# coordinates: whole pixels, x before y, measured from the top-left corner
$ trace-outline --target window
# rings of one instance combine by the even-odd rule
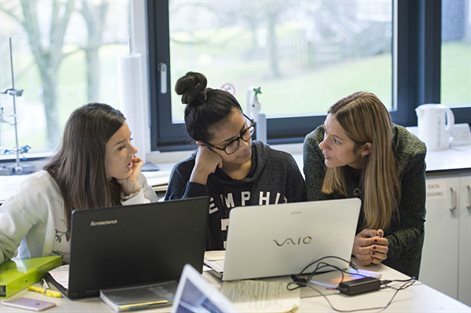
[[[153,140],[161,150],[167,145],[184,144],[187,138],[180,140],[174,134],[185,131],[182,126],[184,107],[173,90],[177,79],[190,70],[204,73],[208,79],[208,86],[218,88],[227,82],[235,86],[235,95],[242,107],[246,107],[246,94],[251,87],[261,87],[262,93],[259,99],[262,104],[262,111],[268,115],[269,142],[298,141],[321,120],[329,107],[340,98],[358,90],[368,90],[377,94],[389,109],[393,109],[393,82],[392,78],[393,58],[393,0],[368,0],[346,1],[333,0],[315,1],[291,1],[273,0],[253,1],[171,0],[158,3],[148,2],[150,18],[150,38],[151,60],[157,58],[160,62],[151,66],[151,73],[159,72],[154,82],[157,87],[153,98],[158,102],[156,111],[161,127],[154,132],[158,134]],[[167,85],[165,94],[158,88],[164,78]],[[154,43],[156,37],[163,39]],[[162,68],[167,69],[162,77]],[[156,28],[158,34],[151,34]]]
[[[127,53],[127,41],[130,25],[129,20],[130,4],[129,0],[84,0],[76,1],[66,0],[60,1],[54,0],[28,1],[10,0],[0,2],[0,39],[2,43],[0,53],[0,88],[2,92],[11,87],[9,46],[7,41],[12,38],[13,57],[16,89],[24,89],[23,95],[16,100],[19,146],[30,145],[31,153],[42,152],[50,152],[58,146],[64,125],[72,110],[79,106],[88,102],[104,102],[120,108],[117,96],[117,57]],[[12,96],[1,94],[0,105],[2,109],[2,123],[0,123],[0,146],[4,153],[15,147],[15,139],[12,114],[13,114]]]
[[[441,102],[448,105],[455,106],[468,106],[471,102],[471,3],[469,0],[442,0],[441,60]]]
[[[395,122],[404,125],[416,125],[415,107],[424,103],[444,103],[452,106],[457,123],[471,122],[471,8],[470,0],[325,0],[310,1],[264,0],[259,1],[233,0],[147,0],[147,8],[151,112],[151,149],[165,151],[192,148],[182,120],[184,108],[173,90],[176,80],[188,70],[201,71],[207,75],[210,87],[218,87],[227,82],[234,84],[239,102],[245,108],[247,88],[260,85],[263,93],[260,97],[263,110],[268,116],[268,137],[270,143],[301,142],[306,134],[324,121],[326,109],[336,100],[358,89],[373,91],[379,95],[389,109]],[[30,1],[11,0],[0,2],[0,92],[11,87],[8,38],[12,38],[16,88],[25,90],[17,100],[19,146],[30,145],[32,153],[42,152],[49,153],[57,147],[64,124],[71,111],[79,105],[92,101],[108,103],[121,109],[118,99],[117,58],[127,53],[132,5],[131,0],[54,0]],[[11,124],[13,111],[11,96],[0,94],[0,159],[7,157],[6,152],[15,146],[14,128]]]
[[[191,69],[206,74],[210,86],[217,88],[228,82],[234,85],[239,103],[245,107],[247,89],[254,86],[262,86],[262,108],[269,117],[288,116],[305,116],[324,113],[333,102],[345,95],[361,89],[368,89],[378,94],[391,108],[392,28],[392,1],[293,1],[203,1],[170,0],[169,5],[170,69],[171,86],[175,85],[177,79]],[[183,121],[183,110],[179,97],[174,96],[172,100],[172,122]]]
[[[228,82],[235,86],[236,96],[244,108],[246,104],[245,93],[250,86],[262,86],[261,104],[268,117],[268,137],[270,143],[301,142],[307,133],[323,122],[326,109],[338,99],[358,89],[372,91],[378,94],[390,111],[394,122],[407,126],[414,126],[418,122],[414,108],[424,103],[446,103],[454,106],[456,122],[467,122],[471,121],[470,54],[470,0],[405,0],[285,1],[281,0],[249,1],[170,0],[166,1],[148,1],[151,102],[151,146],[153,150],[174,150],[191,148],[182,120],[183,108],[173,89],[176,80],[188,70],[201,71],[207,75],[209,86],[216,88]]]

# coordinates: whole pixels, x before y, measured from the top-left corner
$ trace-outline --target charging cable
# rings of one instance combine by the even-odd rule
[[[328,256],[316,260],[307,265],[299,274],[290,275],[293,281],[287,284],[287,290],[293,290],[304,287],[308,287],[323,297],[334,311],[346,313],[349,312],[353,312],[373,310],[380,310],[388,308],[396,296],[398,292],[412,286],[416,281],[414,277],[402,280],[381,280],[361,274],[354,274],[364,277],[359,279],[344,282],[344,274],[351,274],[346,270],[323,261],[325,259],[333,258],[342,260],[351,266],[355,269],[359,269],[348,261],[339,257],[333,256]],[[336,289],[341,293],[351,296],[373,291],[377,291],[381,289],[388,288],[395,290],[395,292],[385,306],[346,310],[336,308],[325,294],[310,284],[309,283],[313,276],[321,272],[325,272],[326,268],[339,271],[342,276],[341,281]],[[403,284],[398,287],[390,286],[390,284],[394,282],[402,282]],[[315,264],[317,264],[312,272],[305,272]]]

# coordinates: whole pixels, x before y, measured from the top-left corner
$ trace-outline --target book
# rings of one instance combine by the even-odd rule
[[[0,266],[0,298],[8,298],[40,280],[48,271],[62,264],[62,256],[44,256],[46,257],[41,257],[25,259],[16,259],[16,258],[3,262]]]
[[[117,312],[152,308],[172,305],[175,294],[178,286],[176,281],[167,281],[167,282],[120,288],[108,289],[100,291],[100,299]]]

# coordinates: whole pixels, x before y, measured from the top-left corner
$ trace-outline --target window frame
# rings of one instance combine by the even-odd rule
[[[441,11],[442,0],[397,0],[393,2],[394,7],[393,62],[393,77],[392,81],[393,107],[391,114],[393,122],[405,126],[415,126],[417,122],[415,108],[424,103],[440,103]],[[187,133],[183,123],[172,124],[170,96],[174,88],[170,84],[170,61],[168,1],[160,1],[146,0],[147,5],[149,69],[151,121],[151,150],[168,151],[174,151],[194,149],[195,145]],[[267,124],[268,144],[301,143],[306,135],[324,122],[326,114],[309,116],[274,118],[267,118]],[[471,103],[469,107],[452,108],[455,114],[456,123],[469,122],[471,118]],[[167,87],[166,95],[159,92],[162,85],[160,68],[162,63],[166,65],[166,74],[164,83]]]

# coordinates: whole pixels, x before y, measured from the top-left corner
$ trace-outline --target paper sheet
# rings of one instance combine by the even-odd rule
[[[295,312],[300,304],[300,290],[298,289],[291,291],[287,290],[287,285],[291,280],[287,278],[272,280],[243,280],[232,282],[224,282],[222,289],[222,293],[233,303],[236,308],[242,312]]]
[[[69,279],[69,265],[67,264],[68,265],[63,265],[56,268],[48,272],[55,281],[61,285],[66,289],[68,289]]]
[[[212,251],[206,251],[204,255],[204,264],[208,266],[210,269],[215,271],[219,273],[223,273],[224,269],[225,250],[214,250]]]
[[[223,273],[224,271],[224,260],[216,261],[211,261],[207,259],[204,259],[204,261],[205,265],[209,267],[210,269],[215,271],[219,273]]]

